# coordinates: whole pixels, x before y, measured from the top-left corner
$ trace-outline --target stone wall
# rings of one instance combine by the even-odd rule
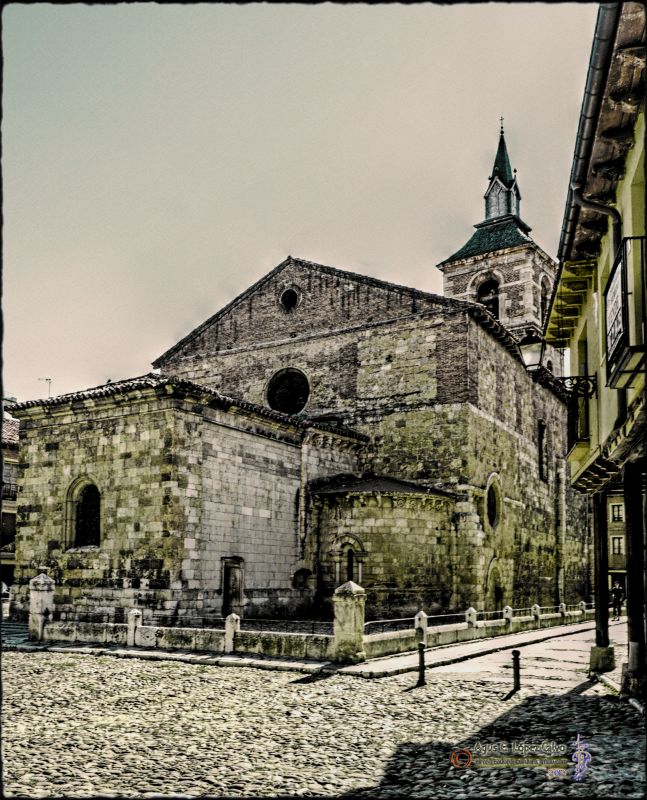
[[[477,302],[477,288],[483,281],[494,277],[499,283],[499,319],[510,331],[531,323],[538,329],[542,328],[541,309],[541,294],[542,280],[552,289],[556,272],[556,263],[533,243],[528,246],[521,246],[469,258],[443,265],[443,280],[444,294],[448,297]]]
[[[199,418],[183,416],[180,448],[196,466],[195,494],[186,497],[187,558],[182,566],[189,588],[203,589],[204,599],[220,613],[223,588],[223,560],[239,558],[242,572],[242,610],[246,615],[293,610],[299,600],[294,591],[293,581],[295,572],[306,565],[302,563],[304,530],[303,488],[309,479],[356,470],[358,443],[343,436],[314,431],[295,430],[288,425],[255,425],[252,430],[250,419],[232,418],[232,413],[205,408]]]
[[[270,375],[287,366],[303,370],[312,390],[304,414],[333,414],[371,438],[360,465],[363,471],[396,477],[456,492],[462,498],[445,527],[456,531],[454,571],[461,577],[456,591],[444,586],[454,605],[524,605],[531,596],[546,604],[580,600],[585,582],[585,520],[578,501],[568,492],[566,507],[573,510],[562,531],[557,508],[561,500],[556,471],[566,455],[566,407],[552,392],[533,382],[523,365],[506,350],[502,343],[464,310],[449,304],[386,322],[368,322],[355,330],[335,331],[336,317],[325,334],[300,327],[291,342],[262,341],[207,357],[195,350],[196,359],[170,363],[165,368],[179,369],[188,378],[209,380],[229,394],[247,397],[262,405]],[[510,270],[520,268],[514,259],[529,258],[526,268],[539,280],[543,259],[520,250],[509,263]],[[499,505],[495,525],[487,524],[486,503],[490,485]],[[545,427],[541,472],[539,453],[539,420]],[[254,303],[270,302],[262,286]],[[394,578],[402,586],[409,579],[403,572]],[[321,302],[325,302],[325,280]]]
[[[311,478],[356,470],[360,442],[355,438],[264,418],[244,409],[209,407],[201,397],[192,397],[169,386],[161,390],[139,390],[109,398],[74,400],[51,409],[36,406],[23,410],[22,467],[14,612],[26,613],[29,578],[45,567],[57,584],[56,604],[59,612],[103,614],[120,623],[127,608],[140,607],[149,620],[152,614],[169,617],[221,613],[226,562],[235,565],[240,584],[240,612],[251,613],[292,608],[304,599],[292,590],[294,573],[302,566],[305,519],[303,488]],[[100,491],[101,545],[74,546],[74,488],[80,481],[93,483]]]
[[[151,393],[148,397],[133,398],[127,403],[87,404],[73,403],[51,410],[37,409],[21,421],[21,466],[14,606],[18,609],[26,609],[29,579],[44,565],[59,586],[57,600],[60,606],[114,614],[115,608],[130,608],[139,594],[153,591],[169,599],[171,585],[178,580],[182,549],[178,533],[182,524],[181,503],[178,494],[183,481],[173,446],[176,416],[169,402],[161,402]],[[95,483],[101,495],[101,546],[74,547],[73,486],[80,480]]]
[[[215,388],[226,395],[266,406],[267,386],[273,374],[287,366],[304,372],[310,387],[310,397],[302,413],[309,415],[334,414],[352,426],[359,419],[379,413],[386,407],[407,406],[430,402],[437,393],[435,349],[440,334],[438,329],[446,323],[443,309],[420,317],[408,317],[395,323],[371,323],[353,330],[344,330],[316,335],[306,323],[301,336],[293,340],[270,343],[261,342],[253,346],[222,351],[210,358],[174,362],[164,366],[165,371]],[[449,342],[453,337],[453,330],[447,330],[444,338]],[[455,381],[460,380],[458,367]]]
[[[372,617],[414,615],[421,606],[434,612],[453,606],[452,590],[460,577],[455,568],[455,543],[456,531],[452,523],[453,499],[448,497],[407,494],[376,493],[323,496],[315,497],[313,512],[320,548],[320,570],[322,586],[327,595],[331,595],[335,587],[347,580],[353,580],[365,587],[367,608]],[[347,565],[344,556],[344,544],[353,547],[356,561],[354,575],[346,575]]]
[[[445,299],[412,289],[374,280],[367,277],[289,258],[284,262],[153,363],[167,373],[188,375],[193,373],[196,380],[204,380],[203,367],[226,350],[255,349],[265,343],[275,343],[314,334],[325,335],[332,331],[405,316],[446,303]],[[281,303],[282,292],[289,289],[295,291],[298,298],[296,306],[288,311]]]

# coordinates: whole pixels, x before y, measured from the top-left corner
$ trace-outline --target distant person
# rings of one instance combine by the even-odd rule
[[[624,592],[618,581],[616,579],[611,590],[613,609],[613,620],[619,620],[620,618],[622,607],[622,603],[624,599]]]

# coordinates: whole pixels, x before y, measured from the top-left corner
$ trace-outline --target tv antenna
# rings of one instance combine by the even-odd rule
[[[51,388],[52,378],[48,377],[41,377],[43,378],[38,378],[39,381],[43,381],[47,382],[48,386],[48,397],[52,396],[51,395]]]

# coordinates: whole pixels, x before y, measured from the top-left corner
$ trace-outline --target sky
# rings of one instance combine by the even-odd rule
[[[278,4],[10,4],[2,11],[4,68],[2,136],[3,208],[3,395],[26,400],[74,391],[149,372],[151,361],[290,255],[441,294],[443,276],[434,266],[462,247],[484,215],[484,195],[498,143],[500,116],[521,192],[521,215],[538,245],[556,256],[597,9],[597,3],[523,3],[448,4]]]

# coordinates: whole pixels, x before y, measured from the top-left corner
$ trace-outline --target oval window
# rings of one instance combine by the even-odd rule
[[[267,401],[271,409],[287,414],[296,414],[304,408],[308,400],[310,390],[307,378],[301,371],[290,368],[286,368],[276,373],[269,382],[267,393]]]
[[[287,311],[291,311],[298,305],[299,296],[296,290],[292,289],[286,289],[282,294],[280,298],[280,302],[283,308]]]

